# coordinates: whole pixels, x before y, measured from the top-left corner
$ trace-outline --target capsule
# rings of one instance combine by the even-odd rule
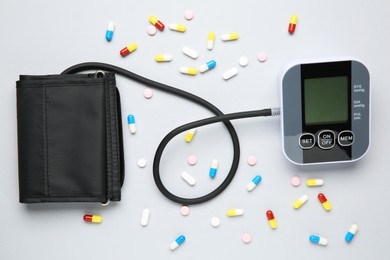
[[[181,73],[194,76],[197,74],[197,70],[196,68],[188,67],[181,67],[180,70]]]
[[[311,235],[309,238],[310,242],[314,244],[318,244],[321,245],[326,246],[328,243],[327,239],[316,235]]]
[[[271,210],[268,210],[266,213],[269,224],[272,229],[276,229],[277,227],[277,223],[273,213]]]
[[[211,163],[211,168],[210,166],[209,174],[210,178],[214,179],[217,173],[219,163],[217,159],[213,159]]]
[[[323,206],[326,211],[330,211],[331,210],[331,206],[327,199],[323,193],[319,193],[318,195],[318,199],[319,199]]]
[[[290,19],[289,28],[288,26],[288,31],[291,35],[292,34],[295,32],[298,16],[296,15],[292,15]]]
[[[194,59],[196,59],[198,57],[198,53],[194,50],[188,47],[183,47],[182,50],[183,53],[188,56]]]
[[[172,30],[180,32],[185,32],[186,30],[186,26],[182,24],[169,24],[169,28]]]
[[[102,221],[102,217],[98,215],[85,214],[83,218],[85,222],[97,223],[101,223]]]
[[[209,70],[214,68],[216,65],[216,64],[215,60],[210,60],[210,61],[200,66],[199,69],[200,72],[203,73]]]
[[[115,28],[115,26],[114,22],[109,22],[109,24],[108,24],[105,37],[107,41],[111,41],[112,40]]]
[[[166,54],[159,54],[155,56],[155,61],[158,62],[168,62],[172,60],[173,59],[172,55]]]
[[[251,191],[261,182],[262,178],[260,175],[256,175],[251,181],[252,182],[248,183],[246,187],[248,191]]]
[[[233,33],[222,35],[221,39],[224,41],[230,41],[237,40],[239,37],[238,33],[235,32]]]
[[[185,136],[185,140],[187,143],[191,142],[197,130],[195,127],[194,129],[192,129],[187,132]]]
[[[127,120],[128,118],[128,125],[130,133],[134,134],[135,132],[136,134],[136,126],[134,116],[131,114],[129,114]]]
[[[345,241],[348,243],[350,243],[354,237],[357,232],[358,228],[359,227],[355,224],[353,224],[347,233],[345,237]]]
[[[214,32],[210,32],[208,35],[207,48],[208,50],[212,50],[214,45],[215,38],[215,34]]]
[[[306,195],[304,195],[302,196],[294,202],[293,206],[295,209],[299,209],[302,205],[306,203],[308,199],[308,196]]]
[[[310,187],[321,186],[325,183],[324,182],[323,179],[309,179],[306,181],[306,185]]]
[[[176,239],[176,240],[171,243],[170,243],[169,247],[171,250],[175,250],[176,249],[185,242],[185,237],[186,236],[182,235],[177,238]]]
[[[137,49],[137,44],[135,43],[131,43],[129,44],[124,48],[120,51],[121,56],[124,57],[131,53]]]
[[[229,209],[227,212],[227,216],[230,217],[240,216],[244,214],[244,210],[242,209]]]
[[[153,16],[149,16],[149,22],[155,26],[155,27],[161,31],[163,31],[165,27],[165,26],[160,20],[159,21],[157,17]]]

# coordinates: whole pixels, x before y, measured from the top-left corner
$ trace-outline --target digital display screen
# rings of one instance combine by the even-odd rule
[[[304,112],[305,124],[308,125],[331,124],[348,122],[349,117],[348,113],[349,109],[349,93],[348,76],[339,76],[337,77],[332,77],[314,78],[304,79]]]

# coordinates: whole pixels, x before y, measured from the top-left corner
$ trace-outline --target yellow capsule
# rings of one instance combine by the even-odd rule
[[[228,41],[237,40],[239,37],[238,33],[235,32],[233,33],[222,35],[222,37],[221,37],[223,41]]]
[[[84,220],[84,221],[88,222],[97,223],[101,223],[102,221],[102,217],[98,215],[94,215],[86,214],[86,216],[85,214],[83,218]]]
[[[169,28],[172,30],[180,32],[185,32],[186,30],[186,26],[182,24],[171,24],[170,23]]]
[[[242,209],[229,209],[227,212],[227,216],[232,217],[236,216],[240,216],[244,214],[244,210]]]
[[[321,179],[308,179],[306,182],[307,186],[312,187],[318,186],[322,186],[324,183],[325,182]]]
[[[185,136],[185,140],[187,143],[191,142],[197,130],[195,127],[194,129],[192,129],[187,132]]]
[[[184,74],[193,75],[193,76],[197,74],[197,70],[196,68],[188,67],[181,67],[180,70],[180,72]]]
[[[308,196],[306,195],[304,195],[302,196],[294,202],[293,207],[296,209],[300,208],[303,204],[307,202],[308,198]]]
[[[207,47],[210,51],[213,48],[214,44],[215,37],[215,33],[214,32],[210,32],[208,35],[208,38]]]
[[[172,60],[173,59],[172,55],[164,54],[159,54],[155,56],[155,61],[158,62],[167,62]]]

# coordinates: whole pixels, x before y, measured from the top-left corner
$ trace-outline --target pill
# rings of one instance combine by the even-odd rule
[[[296,209],[299,209],[302,205],[306,203],[308,199],[308,196],[307,195],[303,195],[293,203],[293,207]]]
[[[85,214],[83,218],[85,222],[97,223],[101,223],[102,221],[102,217],[98,215]]]
[[[181,175],[182,179],[186,181],[188,184],[192,186],[195,185],[196,181],[195,180],[188,172],[184,171],[183,171]]]
[[[271,210],[268,210],[266,213],[267,218],[270,226],[272,229],[276,229],[277,227],[277,223],[273,213]]]
[[[257,55],[257,57],[258,61],[263,62],[265,62],[267,59],[268,58],[266,53],[264,52],[259,52]]]
[[[252,155],[247,158],[247,162],[250,166],[254,166],[257,162],[257,160],[255,156]]]
[[[114,22],[109,22],[109,24],[108,24],[105,37],[107,41],[111,41],[112,40],[115,28],[115,26]]]
[[[261,182],[262,178],[260,175],[256,175],[251,181],[252,182],[248,183],[246,187],[248,191],[251,191]]]
[[[311,235],[309,238],[310,242],[314,244],[318,244],[321,245],[326,246],[328,243],[327,239],[316,235]]]
[[[219,161],[217,159],[213,159],[211,163],[211,168],[210,166],[209,174],[210,178],[214,179],[217,173],[218,168],[219,164]]]
[[[240,216],[244,214],[244,210],[242,209],[229,209],[227,212],[227,216],[231,217]]]
[[[180,208],[180,211],[181,215],[185,216],[189,215],[190,211],[190,208],[188,206],[184,205]]]
[[[136,133],[136,126],[134,116],[131,114],[129,114],[127,120],[128,118],[128,126],[131,134],[132,132],[132,134]]]
[[[322,186],[324,183],[325,182],[321,179],[308,179],[306,182],[307,186],[312,187],[318,186]]]
[[[149,16],[149,22],[155,26],[155,27],[161,31],[163,31],[165,27],[165,26],[157,17],[153,16]]]
[[[209,32],[208,37],[207,46],[208,50],[212,50],[214,45],[215,37],[215,33],[213,32]]]
[[[137,49],[137,44],[135,43],[131,43],[129,44],[124,48],[120,51],[120,55],[123,57],[124,57],[133,52]]]
[[[288,27],[288,31],[291,35],[292,34],[295,32],[298,16],[296,15],[292,15],[290,19],[289,25]]]
[[[301,183],[301,181],[300,177],[296,176],[294,176],[293,178],[292,176],[291,183],[294,187],[298,187]]]
[[[220,219],[217,217],[213,217],[213,219],[212,217],[210,221],[211,225],[211,226],[216,227],[218,227],[220,224]]]
[[[151,25],[149,27],[148,25],[147,33],[151,36],[155,35],[157,32],[157,30],[155,26]]]
[[[242,236],[242,241],[246,244],[247,244],[251,243],[252,239],[252,237],[250,233],[244,233]]]
[[[224,80],[227,80],[238,74],[238,69],[236,68],[232,68],[230,69],[224,73],[222,77],[223,77]]]
[[[190,155],[189,157],[188,155],[187,162],[189,165],[195,165],[197,162],[197,157],[194,155]]]
[[[330,211],[331,209],[331,205],[323,193],[319,193],[318,196],[319,201],[322,203],[323,207],[326,211]]]
[[[224,41],[230,41],[237,40],[239,37],[238,33],[234,32],[235,33],[226,34],[222,35],[221,38]]]
[[[183,74],[192,75],[190,76],[195,76],[197,73],[197,69],[192,67],[181,67],[180,70],[181,73]]]
[[[149,221],[150,214],[150,210],[148,208],[144,208],[146,209],[143,209],[141,217],[141,222],[140,222],[142,226],[147,226]]]
[[[244,56],[243,56],[239,58],[239,65],[243,67],[247,66],[249,62],[248,58]]]
[[[186,11],[185,9],[184,16],[186,20],[192,20],[194,16],[194,12],[192,10],[188,9]]]
[[[345,237],[345,241],[348,243],[350,243],[354,237],[357,232],[358,228],[359,227],[355,224],[353,224],[348,231]]]
[[[215,60],[211,60],[207,62],[208,63],[203,64],[199,67],[199,71],[202,73],[203,73],[214,68],[216,66],[216,62]]]
[[[166,54],[159,54],[155,56],[155,61],[158,62],[167,62],[172,61],[173,58],[172,55]]]
[[[186,30],[186,26],[182,24],[175,24],[171,23],[173,24],[169,24],[169,29],[172,30],[180,32],[185,32]]]
[[[171,250],[175,250],[176,249],[181,245],[183,244],[185,240],[185,236],[181,235],[182,236],[179,236],[176,240],[171,243],[170,244],[169,246]]]
[[[141,168],[144,168],[146,166],[146,162],[147,163],[145,159],[141,158],[137,161],[137,165]]]
[[[192,129],[187,132],[185,136],[185,140],[187,143],[191,142],[197,130],[195,127],[194,129]]]
[[[182,50],[183,53],[188,56],[194,59],[196,59],[198,57],[198,53],[194,50],[188,47],[183,47]]]
[[[153,97],[153,93],[152,89],[148,88],[145,89],[143,94],[146,99],[149,99]]]

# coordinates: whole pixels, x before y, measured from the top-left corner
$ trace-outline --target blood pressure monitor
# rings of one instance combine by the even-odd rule
[[[370,82],[368,70],[362,63],[354,59],[323,60],[299,62],[289,66],[280,77],[281,95],[281,114],[283,149],[285,156],[292,162],[300,165],[334,163],[355,161],[363,157],[368,149],[370,141]]]

